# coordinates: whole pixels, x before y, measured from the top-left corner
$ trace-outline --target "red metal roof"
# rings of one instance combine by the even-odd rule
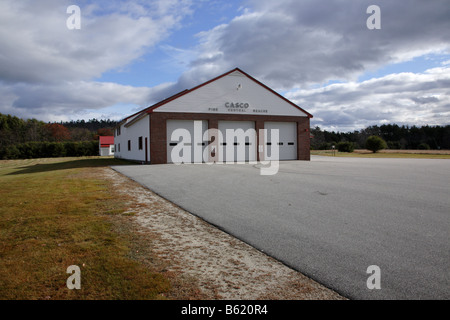
[[[105,146],[113,145],[114,143],[114,136],[99,136],[99,140],[102,147]]]

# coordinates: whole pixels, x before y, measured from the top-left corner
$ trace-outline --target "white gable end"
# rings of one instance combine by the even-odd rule
[[[155,109],[153,112],[205,113],[232,114],[255,115],[299,116],[307,117],[309,115],[288,102],[279,96],[240,72],[235,71],[229,74],[204,85]]]

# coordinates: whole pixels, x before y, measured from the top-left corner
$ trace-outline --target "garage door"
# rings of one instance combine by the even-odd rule
[[[218,121],[218,128],[221,133],[219,137],[219,161],[232,162],[243,162],[256,161],[256,138],[255,125],[253,121]]]
[[[206,130],[208,125],[207,121],[179,120],[167,120],[166,126],[167,136],[167,163],[199,163],[203,162],[203,152],[209,142],[203,140],[203,135]]]
[[[264,127],[267,131],[266,144],[266,149],[269,155],[266,160],[275,160],[271,154],[271,147],[277,144],[279,148],[279,160],[297,160],[297,122],[265,122]],[[271,129],[279,129],[279,141],[275,141],[270,132]]]

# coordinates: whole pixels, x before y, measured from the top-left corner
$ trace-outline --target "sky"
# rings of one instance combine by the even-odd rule
[[[237,67],[254,77],[312,114],[311,126],[329,130],[347,132],[381,124],[417,125],[450,125],[450,0],[226,0],[89,1],[85,0],[0,0],[0,113],[46,121],[65,121],[97,118],[118,120],[185,89],[191,88]],[[75,25],[74,12],[66,10],[73,5],[80,7],[80,25]],[[378,16],[366,9],[375,4],[381,10]],[[368,22],[379,22],[379,29],[368,28]]]

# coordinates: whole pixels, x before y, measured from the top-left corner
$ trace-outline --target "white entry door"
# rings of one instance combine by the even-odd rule
[[[203,137],[208,125],[207,121],[203,120],[167,120],[166,126],[167,138],[167,163],[203,163],[203,152],[207,145],[208,141],[203,141]]]
[[[269,154],[272,146],[278,145],[279,155],[279,160],[297,160],[297,122],[264,122],[264,128],[267,129],[266,144]],[[273,129],[279,129],[279,141],[275,141],[272,136],[270,130]]]
[[[256,161],[256,144],[257,138],[255,130],[255,123],[252,121],[218,121],[218,128],[221,134],[219,137],[219,161],[224,162],[251,162]]]

